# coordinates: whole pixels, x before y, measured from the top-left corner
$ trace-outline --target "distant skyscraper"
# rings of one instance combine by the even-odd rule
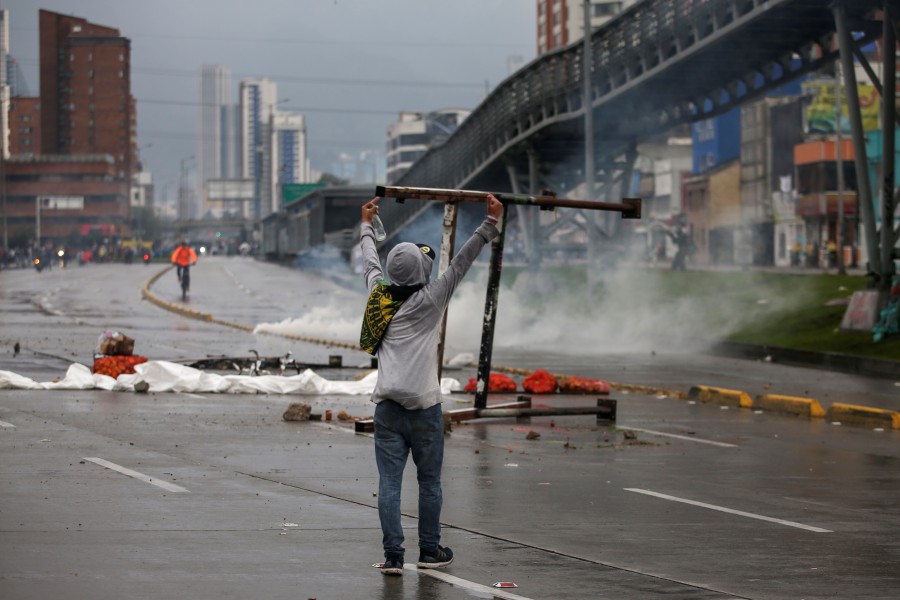
[[[197,161],[198,185],[199,197],[203,199],[201,213],[205,214],[210,207],[205,192],[207,180],[215,179],[232,178],[236,176],[236,136],[232,85],[230,70],[220,65],[205,65],[201,68],[200,87],[200,111]]]
[[[273,198],[274,184],[277,174],[271,151],[273,147],[272,134],[277,98],[277,83],[264,79],[255,80],[247,79],[240,82],[240,151],[241,177],[255,180],[257,184],[257,198],[252,216],[256,218],[264,217],[270,213],[276,202]]]
[[[80,18],[39,10],[40,45],[40,149],[42,154],[108,154],[115,162],[116,177],[130,180],[136,158],[136,115],[135,102],[130,90],[130,40],[121,36],[117,29],[91,23]]]

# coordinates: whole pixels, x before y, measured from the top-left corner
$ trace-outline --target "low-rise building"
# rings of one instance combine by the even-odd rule
[[[50,240],[56,246],[96,233],[104,237],[131,235],[128,181],[116,177],[117,167],[115,160],[107,155],[43,155],[34,157],[12,156],[5,161],[7,224],[11,246],[39,245]]]

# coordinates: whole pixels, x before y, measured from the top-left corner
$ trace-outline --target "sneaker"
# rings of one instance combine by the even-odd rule
[[[453,559],[453,553],[451,549],[446,547],[438,546],[435,551],[427,552],[424,550],[420,550],[419,560],[416,567],[427,568],[437,568],[446,566],[452,563]]]
[[[386,559],[381,568],[382,573],[385,575],[389,575],[402,576],[403,572],[404,564],[402,559],[390,558],[391,559]]]

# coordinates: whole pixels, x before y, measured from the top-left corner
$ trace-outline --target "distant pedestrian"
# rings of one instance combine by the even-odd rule
[[[452,294],[484,246],[499,235],[496,225],[504,207],[492,194],[487,197],[487,217],[453,259],[448,269],[434,281],[429,281],[435,253],[429,246],[404,242],[397,245],[388,254],[386,268],[390,281],[385,280],[376,248],[372,219],[378,211],[377,197],[363,206],[360,234],[364,276],[369,293],[360,340],[363,349],[378,356],[378,379],[371,399],[375,404],[375,457],[379,475],[378,506],[385,560],[382,571],[385,575],[403,575],[405,549],[400,506],[403,473],[410,453],[416,466],[419,491],[418,539],[420,568],[436,568],[448,565],[453,561],[453,551],[440,545],[442,499],[441,476],[444,442],[444,425],[441,407],[442,399],[438,375],[438,343],[441,323]]]
[[[790,257],[791,267],[798,267],[801,265],[801,261],[802,247],[799,241],[795,241],[791,248]]]
[[[693,242],[691,236],[680,227],[674,233],[669,232],[670,237],[672,237],[677,249],[671,265],[672,270],[682,271],[686,270],[686,261],[688,257],[692,252]]]
[[[829,239],[826,245],[826,250],[828,261],[828,266],[832,268],[836,267],[837,263],[837,245],[833,239]]]

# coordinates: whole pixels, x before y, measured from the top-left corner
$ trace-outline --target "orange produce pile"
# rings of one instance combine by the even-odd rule
[[[148,361],[147,357],[132,355],[111,355],[95,358],[94,360],[92,372],[109,376],[115,378],[122,374],[135,374],[134,366]]]
[[[561,392],[590,393],[608,394],[610,391],[610,385],[604,381],[575,376],[559,378],[559,388]]]
[[[507,376],[499,373],[491,373],[489,377],[488,392],[516,392],[517,386],[514,380]],[[475,392],[477,383],[475,378],[470,378],[467,384],[463,389],[467,392]]]
[[[555,377],[545,370],[536,370],[525,378],[522,383],[523,391],[534,394],[547,394],[555,392],[558,387],[558,383]]]

